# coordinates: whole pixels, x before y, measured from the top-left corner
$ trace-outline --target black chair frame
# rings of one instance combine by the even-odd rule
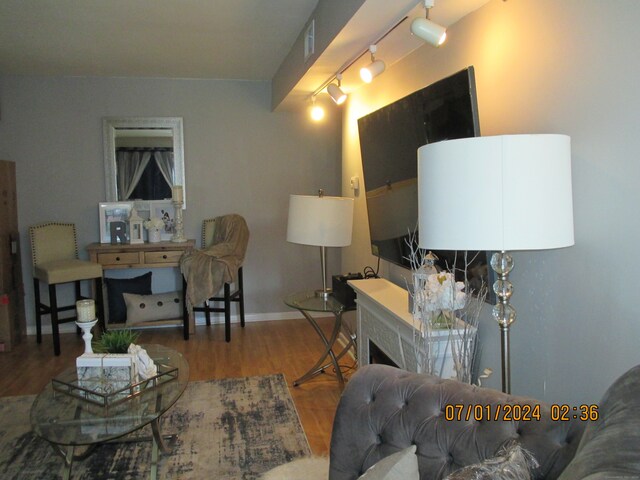
[[[225,283],[223,287],[223,296],[215,296],[208,299],[209,304],[205,303],[201,306],[192,306],[193,312],[204,312],[207,326],[211,326],[211,313],[225,313],[225,341],[230,343],[231,335],[230,329],[231,327],[231,302],[237,303],[240,316],[240,324],[244,329],[245,323],[244,296],[243,283],[243,269],[241,265],[238,270],[238,276],[236,284],[236,290],[232,292],[230,283]],[[215,302],[223,302],[224,307],[215,307]],[[183,276],[183,291],[186,291],[186,282]]]

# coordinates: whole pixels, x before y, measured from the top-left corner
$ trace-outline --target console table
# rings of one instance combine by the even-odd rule
[[[101,264],[105,270],[110,269],[155,268],[179,268],[179,260],[183,253],[195,246],[195,240],[191,239],[181,243],[167,241],[155,243],[127,244],[113,244],[93,243],[85,247],[89,254],[90,260]],[[189,334],[194,334],[195,326],[194,319],[187,314],[185,306],[183,310],[183,318],[169,324],[176,324],[184,326],[184,338],[188,340]],[[145,322],[145,325],[163,325],[168,323],[163,320],[158,322]]]
[[[393,361],[397,367],[414,372],[418,371],[415,336],[419,331],[419,326],[414,321],[413,315],[409,312],[408,291],[382,278],[375,279],[351,280],[347,283],[356,291],[357,314],[358,366],[370,364],[370,348],[372,343]],[[455,375],[450,346],[449,329],[433,329],[431,338],[435,338],[436,365],[442,378],[449,378]]]

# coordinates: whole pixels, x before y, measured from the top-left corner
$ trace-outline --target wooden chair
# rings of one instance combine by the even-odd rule
[[[243,270],[241,262],[237,272],[237,279],[234,285],[236,290],[231,289],[231,283],[224,283],[222,291],[222,296],[212,296],[201,306],[193,306],[193,312],[205,312],[206,325],[211,325],[211,312],[224,313],[225,317],[225,341],[230,343],[231,303],[233,302],[238,304],[241,328],[245,326],[244,292],[243,285]],[[204,250],[215,244],[216,240],[219,241],[226,238],[226,233],[219,230],[221,225],[229,224],[222,219],[230,216],[223,216],[204,220],[202,226],[202,249]],[[246,244],[239,246],[239,254],[243,260],[246,250]],[[248,230],[246,223],[242,217],[240,217],[243,227]],[[216,302],[221,302],[224,304],[220,307],[215,307]]]
[[[31,241],[35,305],[37,342],[42,343],[42,315],[50,314],[55,355],[60,355],[59,324],[77,320],[76,316],[60,319],[58,313],[76,309],[75,304],[66,306],[58,306],[56,285],[74,282],[76,301],[84,298],[81,293],[81,281],[94,279],[95,283],[96,301],[96,314],[103,325],[102,266],[94,262],[79,260],[75,225],[70,223],[49,222],[29,227],[29,233]],[[41,299],[40,288],[40,282],[47,283],[49,292],[49,305],[45,304]]]

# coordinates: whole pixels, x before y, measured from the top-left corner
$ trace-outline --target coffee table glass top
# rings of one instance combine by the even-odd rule
[[[300,292],[289,295],[284,299],[285,304],[293,308],[301,310],[323,312],[331,312],[335,314],[341,313],[344,309],[344,305],[337,300],[330,294],[326,299],[312,291],[307,291],[305,292]]]
[[[176,378],[152,388],[145,389],[138,396],[106,408],[53,389],[51,383],[45,389],[36,399],[31,409],[31,425],[37,435],[55,444],[62,445],[87,445],[109,441],[135,431],[157,419],[173,405],[185,390],[189,377],[188,363],[179,352],[160,345],[143,345],[149,355],[155,362],[178,368],[178,374]]]

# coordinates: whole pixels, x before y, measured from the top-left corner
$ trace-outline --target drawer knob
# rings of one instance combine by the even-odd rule
[[[163,259],[167,259],[167,255],[165,255],[167,254],[163,255],[162,259],[163,257]]]
[[[120,261],[120,257],[116,257],[116,261]]]

